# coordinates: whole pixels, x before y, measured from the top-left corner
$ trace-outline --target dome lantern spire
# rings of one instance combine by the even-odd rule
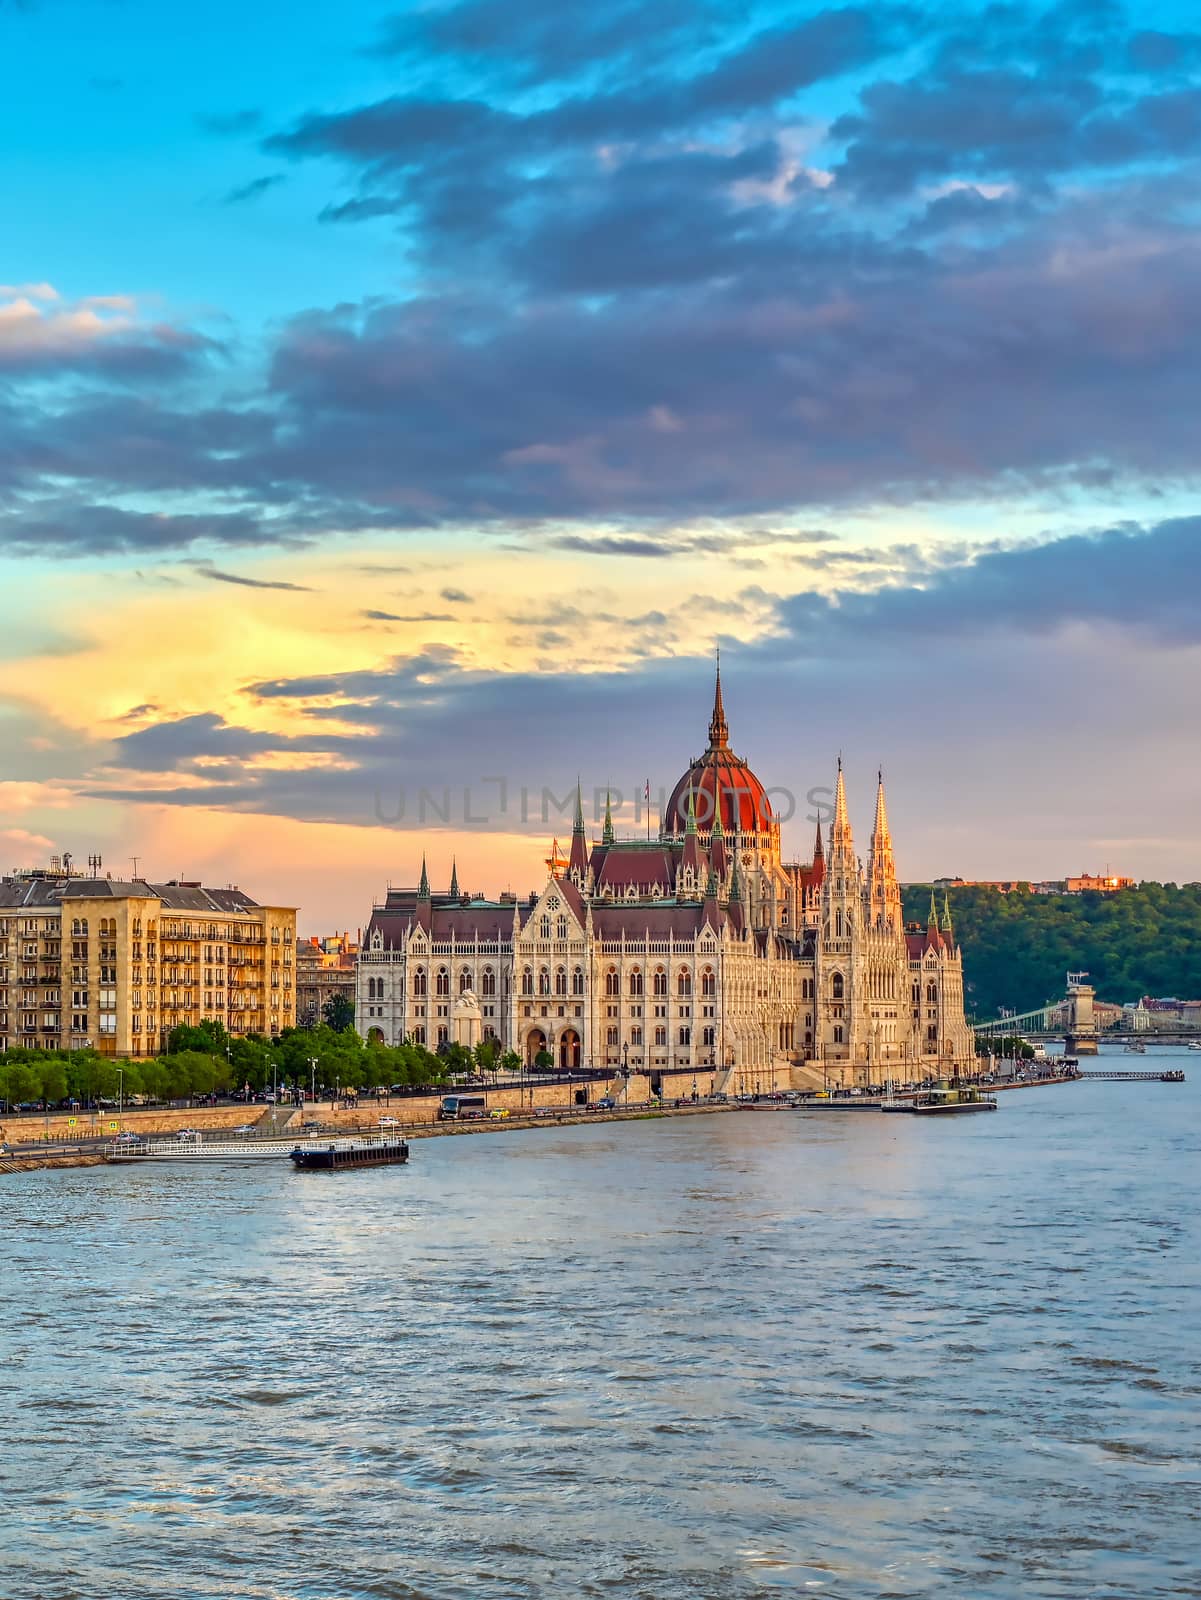
[[[728,745],[729,731],[724,709],[720,670],[720,649],[717,655],[714,704],[709,728],[710,750],[725,749]]]

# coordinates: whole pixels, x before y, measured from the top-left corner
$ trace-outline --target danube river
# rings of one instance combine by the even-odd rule
[[[51,1170],[0,1179],[4,1223],[0,1595],[32,1600],[223,1597],[535,1600],[723,1600],[788,1595],[1122,1600],[1201,1593],[1201,1300],[1198,1289],[1201,1057],[1158,1053],[1108,1065],[1185,1064],[1187,1085],[1084,1084],[1003,1095],[997,1115],[940,1122],[874,1115],[737,1114],[417,1142],[410,1167],[305,1177],[284,1168]]]

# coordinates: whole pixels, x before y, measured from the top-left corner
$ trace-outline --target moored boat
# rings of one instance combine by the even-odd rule
[[[289,1154],[297,1171],[328,1171],[352,1168],[407,1163],[409,1152],[407,1141],[397,1137],[374,1138],[354,1138],[335,1140],[321,1144],[297,1145]]]
[[[909,1099],[891,1099],[883,1101],[880,1108],[883,1112],[906,1113],[916,1115],[947,1115],[994,1111],[998,1109],[996,1097],[982,1092],[973,1087],[957,1088],[941,1086],[918,1094]]]
[[[1181,1083],[1185,1082],[1185,1074],[1183,1070],[1178,1068],[1165,1070],[1160,1076],[1160,1081],[1167,1083]]]

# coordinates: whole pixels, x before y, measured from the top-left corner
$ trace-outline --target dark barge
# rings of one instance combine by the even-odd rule
[[[395,1137],[380,1139],[346,1139],[325,1144],[298,1145],[289,1154],[297,1171],[329,1171],[363,1167],[406,1163],[410,1151],[406,1141]]]

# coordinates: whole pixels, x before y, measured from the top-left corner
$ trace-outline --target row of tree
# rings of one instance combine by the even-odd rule
[[[1113,893],[1089,892],[1077,895],[1040,895],[1025,888],[1009,894],[981,887],[952,890],[951,907],[954,935],[963,948],[968,1014],[982,1020],[998,1016],[1003,1006],[1020,1013],[1064,997],[1067,971],[1087,971],[1100,998],[1122,1004],[1145,995],[1201,998],[1201,884],[1145,884]],[[930,887],[910,886],[904,892],[905,918],[926,924],[930,900]],[[940,913],[944,897],[936,897]]]
[[[496,1040],[484,1040],[473,1050],[450,1043],[436,1053],[412,1042],[393,1047],[367,1043],[354,1032],[324,1023],[312,1029],[289,1029],[274,1041],[258,1035],[232,1037],[218,1021],[205,1021],[197,1027],[180,1027],[169,1035],[167,1052],[155,1058],[117,1061],[91,1051],[55,1052],[13,1049],[0,1056],[0,1096],[6,1104],[56,1105],[74,1099],[84,1105],[140,1097],[166,1101],[251,1090],[342,1092],[398,1087],[411,1090],[442,1086],[461,1073],[515,1071],[521,1063],[514,1052],[502,1052]]]

